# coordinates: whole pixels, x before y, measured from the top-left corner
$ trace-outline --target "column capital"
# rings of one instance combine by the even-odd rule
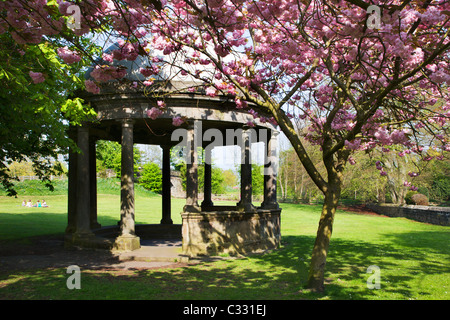
[[[271,136],[270,134],[269,140],[278,140],[279,134],[280,136],[280,131],[276,130],[271,130]]]
[[[125,119],[118,120],[121,122],[123,128],[124,127],[132,127],[134,125],[135,121],[136,120],[132,119],[127,118]]]
[[[89,133],[89,128],[87,124],[82,124],[84,125],[78,126],[76,128],[77,133]]]
[[[175,145],[167,144],[163,144],[165,145],[160,145],[161,149],[166,150],[168,149],[169,150]]]

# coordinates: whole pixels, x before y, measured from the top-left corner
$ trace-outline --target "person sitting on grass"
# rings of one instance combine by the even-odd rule
[[[33,206],[32,203],[31,199],[27,202],[26,206],[28,207],[32,207]]]
[[[45,200],[42,200],[42,207],[48,207],[48,206]]]

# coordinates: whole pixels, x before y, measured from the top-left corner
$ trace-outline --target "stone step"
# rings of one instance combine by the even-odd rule
[[[132,261],[155,262],[188,262],[189,258],[181,253],[181,247],[175,246],[170,247],[168,246],[164,247],[146,246],[141,246],[141,248],[133,251],[125,252],[119,254],[118,259],[121,261]]]

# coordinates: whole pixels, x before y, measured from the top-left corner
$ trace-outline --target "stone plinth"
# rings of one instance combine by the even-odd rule
[[[115,239],[114,245],[113,247],[113,251],[132,251],[140,248],[140,238],[136,236],[130,235],[121,235]]]
[[[197,213],[182,213],[182,218],[183,254],[191,256],[208,255],[217,255],[223,253],[227,253],[231,255],[248,254],[278,248],[281,240],[280,225],[280,214],[281,210],[257,210],[250,212],[228,211],[199,212]]]

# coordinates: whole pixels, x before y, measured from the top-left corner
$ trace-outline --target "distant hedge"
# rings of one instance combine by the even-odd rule
[[[68,180],[53,180],[54,191],[50,191],[48,187],[45,186],[45,183],[39,180],[26,180],[24,181],[19,181],[15,182],[15,188],[18,194],[17,196],[33,196],[56,195],[66,195],[68,191]],[[103,194],[120,194],[120,180],[116,178],[97,178],[97,192]],[[156,194],[135,183],[135,194],[149,196],[156,196]],[[0,196],[7,196],[6,190],[0,186]]]

